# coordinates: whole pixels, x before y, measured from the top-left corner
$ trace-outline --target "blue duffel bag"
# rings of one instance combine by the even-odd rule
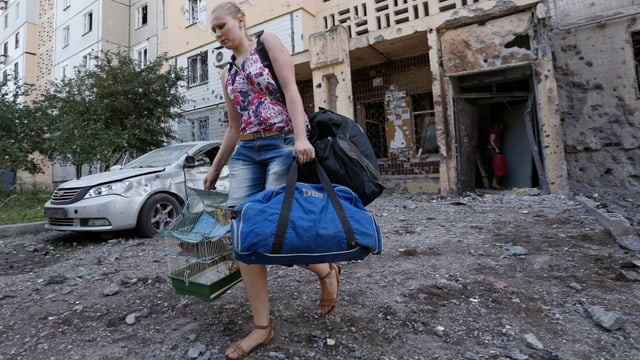
[[[345,186],[331,184],[325,172],[316,160],[316,166],[322,184],[311,184],[296,182],[298,165],[294,162],[289,173],[287,183],[274,190],[266,190],[254,195],[237,206],[232,212],[231,229],[232,245],[234,258],[247,264],[270,264],[291,265],[360,260],[371,254],[380,254],[382,249],[382,238],[380,229],[374,218],[364,207],[357,195]]]

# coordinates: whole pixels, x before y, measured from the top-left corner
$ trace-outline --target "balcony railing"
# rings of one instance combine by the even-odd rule
[[[392,27],[404,23],[444,12],[461,8],[479,2],[483,0],[356,0],[346,2],[342,0],[324,0],[318,12],[318,17],[322,22],[325,30],[337,25],[341,25],[347,28],[351,38],[379,30]]]

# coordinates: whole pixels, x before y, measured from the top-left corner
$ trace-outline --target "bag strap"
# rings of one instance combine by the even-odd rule
[[[286,234],[293,204],[293,200],[296,188],[298,164],[294,162],[291,166],[288,177],[282,206],[272,247],[271,254],[280,254],[284,245],[284,241]],[[326,193],[337,215],[345,233],[348,249],[354,249],[358,246],[356,242],[354,233],[352,227],[341,203],[326,173],[317,160],[314,160],[317,172]]]
[[[269,70],[286,106],[286,100],[278,79],[268,52],[262,41],[261,36],[256,39],[256,47],[255,49],[261,61],[265,67]]]
[[[258,56],[265,67],[269,70],[286,106],[286,100],[279,81],[268,52],[261,39],[261,36],[256,38],[256,45],[255,49]],[[236,58],[234,54],[232,54],[227,70],[229,74],[233,68],[234,63]]]

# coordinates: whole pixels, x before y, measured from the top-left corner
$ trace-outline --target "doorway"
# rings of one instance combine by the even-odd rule
[[[540,187],[540,174],[544,175],[544,169],[541,169],[541,161],[534,161],[541,156],[537,152],[539,140],[538,127],[535,114],[535,108],[532,104],[529,67],[520,68],[473,75],[457,79],[458,94],[455,101],[454,118],[456,133],[455,149],[458,166],[458,186],[460,191],[468,191],[493,188],[493,172],[487,147],[489,145],[490,131],[495,122],[500,122],[504,125],[499,133],[501,153],[506,156],[506,174],[498,178],[498,189],[527,188]]]

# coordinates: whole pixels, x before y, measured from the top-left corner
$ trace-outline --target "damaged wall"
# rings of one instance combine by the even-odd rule
[[[531,20],[531,13],[527,12],[501,18],[480,24],[475,24],[445,32],[441,35],[442,53],[442,58],[444,70],[447,75],[488,70],[525,63],[535,60],[536,56],[532,51],[529,39],[532,27]]]
[[[346,29],[341,26],[336,26],[331,29],[310,35],[309,40],[310,67],[313,73],[314,103],[316,107],[322,107],[339,113],[349,118],[354,118],[350,63],[348,44],[348,35]]]
[[[554,31],[552,35],[552,45],[556,62],[555,68],[561,105],[561,112],[566,144],[566,160],[572,191],[581,191],[585,185],[592,187],[613,186],[631,188],[640,186],[640,92],[636,78],[631,32],[640,30],[640,18],[638,7],[634,7],[635,14],[617,12],[606,18],[606,13],[592,5],[582,21],[573,18],[570,25],[563,24],[563,13],[572,6],[576,8],[583,7],[581,1],[555,0],[551,14],[554,18]],[[630,8],[632,0],[624,1],[614,1],[621,11]]]
[[[444,107],[443,111],[451,118],[457,117],[447,109],[447,105],[451,110],[451,98],[456,96],[457,89],[446,89],[451,81],[455,83],[458,76],[471,74],[488,74],[499,69],[509,73],[515,73],[517,68],[530,68],[534,70],[531,90],[521,89],[535,94],[535,114],[537,118],[538,130],[542,134],[538,139],[543,161],[544,173],[549,185],[549,192],[565,195],[568,191],[568,182],[565,162],[562,130],[558,114],[558,102],[552,54],[548,47],[546,32],[541,27],[547,10],[542,4],[530,4],[528,8],[516,11],[505,7],[505,3],[497,2],[494,9],[484,9],[480,16],[493,15],[489,19],[481,17],[469,24],[462,26],[456,23],[455,18],[449,19],[443,24],[457,24],[452,28],[444,27],[438,29],[441,52],[441,63],[442,75],[446,80],[434,87],[434,99],[441,86],[442,93],[450,97],[447,102],[436,102]],[[463,183],[454,183],[464,178],[455,179],[455,174],[464,174],[467,170],[460,168],[465,162],[460,155],[461,163],[456,165],[457,169],[448,168],[448,178],[443,185],[452,189],[464,187]],[[465,144],[464,139],[457,134],[459,143],[457,149],[461,153],[474,151],[475,144]],[[459,123],[474,121],[467,113],[461,112],[457,119],[451,120]],[[443,124],[442,128],[448,128],[454,139],[456,128]],[[450,149],[446,150],[448,159],[455,153]]]

